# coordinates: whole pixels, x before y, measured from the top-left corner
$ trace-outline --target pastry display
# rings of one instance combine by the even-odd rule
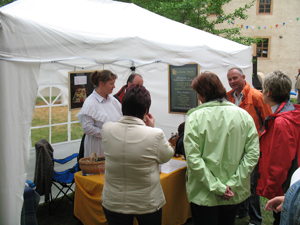
[[[87,97],[86,92],[86,88],[77,88],[73,97],[72,100],[73,103],[80,103],[84,102]]]

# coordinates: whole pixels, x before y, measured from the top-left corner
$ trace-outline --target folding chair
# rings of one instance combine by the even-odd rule
[[[46,204],[49,200],[49,211],[52,215],[66,196],[69,200],[73,202],[73,199],[68,196],[68,193],[74,193],[72,187],[74,183],[74,174],[79,170],[78,161],[72,168],[59,172],[55,171],[54,166],[55,163],[64,164],[78,157],[78,153],[75,153],[63,159],[53,159],[53,149],[50,143],[46,139],[42,139],[35,143],[36,154],[36,158],[35,173],[34,182],[36,185],[36,192],[41,195],[45,195],[45,200]],[[51,188],[52,184],[57,187],[59,191],[57,195],[53,199]],[[64,195],[60,198],[58,202],[51,212],[51,205],[55,203],[57,199],[62,193]]]

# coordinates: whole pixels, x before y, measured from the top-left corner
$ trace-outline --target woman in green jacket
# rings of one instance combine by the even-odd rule
[[[205,72],[193,79],[192,88],[197,92],[199,101],[203,103],[188,112],[188,117],[185,124],[184,143],[186,153],[187,169],[187,178],[186,182],[187,194],[191,207],[193,219],[195,224],[207,224],[211,225],[218,224],[235,224],[235,220],[237,208],[237,204],[247,199],[250,195],[250,175],[258,161],[259,155],[259,141],[258,136],[254,122],[251,116],[244,110],[227,101],[227,95],[224,87],[216,74],[209,72]]]

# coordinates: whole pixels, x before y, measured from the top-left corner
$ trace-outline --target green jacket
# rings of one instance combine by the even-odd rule
[[[185,124],[184,139],[184,144],[186,153],[187,169],[187,176],[186,185],[189,202],[203,206],[231,205],[239,203],[250,197],[250,175],[258,161],[259,157],[259,141],[257,131],[252,117],[244,110],[225,100],[221,102],[217,101],[212,101],[202,104],[188,112],[188,117]],[[225,193],[227,184],[235,194],[229,201],[223,200],[219,197]]]

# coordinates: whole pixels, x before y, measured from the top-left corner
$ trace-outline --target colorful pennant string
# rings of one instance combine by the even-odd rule
[[[238,28],[239,24],[237,22],[237,25],[234,21],[228,20],[228,24],[236,25]],[[265,25],[263,26],[258,26],[258,29],[261,29],[261,27],[264,27],[264,29],[267,29],[268,26]],[[278,28],[279,26],[279,24],[275,24],[274,28],[275,27]],[[282,26],[285,26],[286,24],[286,22],[284,22],[283,21]],[[239,26],[242,28],[245,26],[242,24]],[[248,29],[249,27],[249,25],[246,25],[245,28]],[[299,21],[299,17],[298,18],[297,16],[296,21]],[[268,27],[273,28],[273,25],[271,25]],[[289,20],[291,24],[293,21],[293,20]],[[253,30],[255,26],[252,26],[252,28]]]

